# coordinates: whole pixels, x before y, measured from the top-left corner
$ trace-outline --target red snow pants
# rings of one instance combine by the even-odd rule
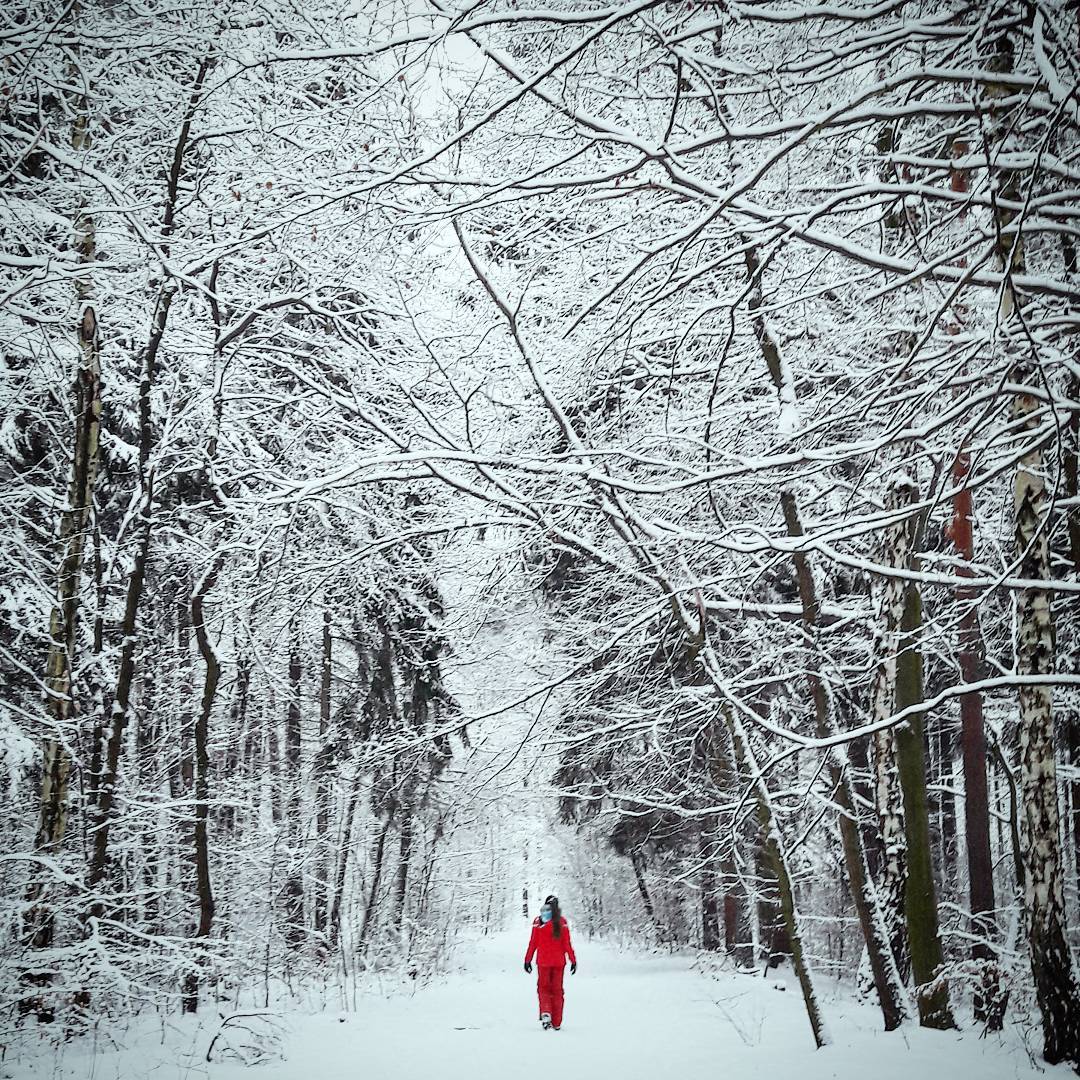
[[[562,1023],[564,1000],[563,980],[564,972],[564,965],[544,966],[538,965],[538,980],[537,984],[540,1014],[549,1013],[554,1027],[560,1027]]]

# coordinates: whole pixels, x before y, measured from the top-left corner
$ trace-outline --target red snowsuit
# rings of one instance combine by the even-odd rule
[[[524,963],[530,963],[535,953],[537,959],[539,1014],[550,1013],[553,1027],[561,1027],[564,1001],[563,982],[565,962],[567,956],[572,964],[576,964],[576,958],[571,941],[567,920],[561,916],[561,935],[556,938],[553,932],[553,921],[543,922],[538,917],[533,921],[531,935]]]

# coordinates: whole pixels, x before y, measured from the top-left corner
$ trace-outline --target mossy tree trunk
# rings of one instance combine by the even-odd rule
[[[913,975],[916,981],[920,1023],[924,1026],[944,1029],[956,1027],[950,1008],[948,985],[937,976],[943,962],[930,836],[926,778],[924,712],[916,709],[896,729],[896,749],[903,800],[907,855],[907,873],[905,895],[905,915]],[[921,596],[915,582],[907,582],[897,663],[896,706],[898,712],[923,703],[923,666],[920,637],[922,622]]]

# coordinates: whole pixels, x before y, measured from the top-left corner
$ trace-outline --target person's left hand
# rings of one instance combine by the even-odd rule
[[[577,964],[575,960],[571,965],[570,970],[571,975],[575,974],[577,969]]]

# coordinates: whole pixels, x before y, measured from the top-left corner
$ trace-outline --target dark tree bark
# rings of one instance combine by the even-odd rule
[[[341,842],[338,847],[337,863],[328,915],[328,944],[331,953],[335,950],[340,939],[341,923],[341,910],[346,880],[349,855],[351,850],[354,824],[357,809],[362,791],[361,780],[361,772],[358,768],[354,775],[346,807],[342,828]]]
[[[396,801],[390,800],[388,811],[376,843],[372,869],[372,880],[356,945],[356,954],[362,957],[366,952],[369,942],[369,935],[378,905],[381,882],[385,861],[386,840],[395,820],[397,808]]]
[[[407,892],[409,867],[413,840],[414,821],[408,807],[403,805],[400,820],[399,855],[396,873],[394,900],[394,919],[399,935],[403,931]]]
[[[638,849],[630,851],[630,860],[634,872],[636,885],[646,914],[653,928],[658,942],[663,943],[665,936],[661,925],[657,917],[652,898],[649,892],[645,876],[646,864],[644,854]]]
[[[156,356],[164,333],[168,301],[160,298],[149,344],[144,353],[139,392],[139,442],[140,524],[134,562],[128,581],[123,620],[121,624],[122,641],[116,688],[104,754],[96,754],[102,770],[95,783],[97,794],[92,850],[88,873],[88,885],[92,896],[90,915],[99,919],[104,911],[103,897],[94,893],[104,882],[108,866],[108,850],[119,776],[119,770],[135,677],[140,610],[144,593],[152,536],[152,511],[154,499],[154,473],[150,466],[150,456],[154,440],[151,407],[151,392],[154,381]]]
[[[791,956],[790,940],[783,928],[783,914],[779,908],[779,894],[772,859],[764,842],[756,851],[757,888],[756,911],[759,937],[758,946],[759,954],[756,960],[765,962],[766,970],[777,967],[784,959]]]
[[[221,672],[220,662],[206,630],[204,615],[204,600],[215,584],[224,557],[219,555],[194,591],[191,601],[191,620],[200,653],[205,665],[205,678],[199,712],[194,727],[194,814],[193,849],[199,910],[199,917],[195,937],[197,942],[205,941],[211,934],[215,910],[210,868],[209,829],[209,723]],[[193,968],[184,979],[183,994],[183,1011],[193,1014],[198,1009],[201,959],[196,952]]]
[[[300,847],[301,825],[301,764],[302,730],[301,686],[302,672],[298,629],[294,623],[291,629],[289,663],[288,667],[289,691],[285,730],[284,776],[285,788],[285,828],[288,839],[288,870],[283,890],[285,913],[285,939],[289,949],[299,949],[304,941],[304,916],[302,867],[303,859]]]
[[[972,958],[989,966],[997,961],[990,942],[996,931],[994,915],[995,904],[987,775],[987,750],[981,692],[971,691],[960,698],[961,744],[964,784],[964,820],[972,931],[981,938],[972,945]],[[960,577],[971,577],[974,555],[972,491],[967,485],[971,469],[970,453],[963,449],[957,456],[953,469],[953,480],[958,489],[953,501],[953,514],[949,535],[963,561],[956,571]],[[966,684],[976,683],[980,677],[982,642],[977,613],[978,593],[968,586],[959,586],[955,591],[961,614],[958,629],[958,659],[962,681]],[[1000,1013],[993,1003],[993,987],[997,980],[990,969],[984,987],[976,992],[974,1000],[975,1018],[983,1021],[994,1019],[995,1030]]]
[[[271,777],[280,777],[284,775],[284,756],[281,749],[277,719],[275,711],[280,705],[275,695],[268,695],[266,711],[264,715],[265,740],[264,765]],[[276,825],[281,825],[285,818],[287,797],[283,795],[281,783],[270,783],[269,796],[272,819]]]
[[[734,891],[729,890],[723,894],[724,941],[725,949],[730,955],[738,956],[740,951],[740,918],[738,898]]]
[[[936,977],[943,960],[938,924],[937,903],[930,838],[926,778],[924,712],[917,711],[896,728],[896,750],[903,795],[907,853],[907,876],[905,896],[905,912],[913,974],[917,985],[920,1022],[923,1026],[945,1029],[955,1027],[950,1007],[948,986]],[[907,584],[897,668],[896,705],[898,711],[923,703],[923,669],[920,636],[922,623],[921,599],[917,585]]]
[[[886,1030],[893,1030],[904,1018],[903,991],[889,947],[887,930],[881,913],[862,842],[846,756],[838,747],[829,754],[828,766],[841,809],[840,824],[846,865],[853,898],[870,959]],[[813,657],[807,668],[807,680],[814,706],[816,726],[820,736],[829,736],[836,730],[824,683],[815,667],[818,651],[815,647],[819,604],[808,561],[804,553],[794,552],[793,559],[797,575],[803,620]],[[770,379],[783,408],[792,389],[786,385],[780,351],[762,312],[764,302],[762,284],[764,270],[755,247],[748,245],[744,254],[749,288],[748,307],[754,332]],[[781,504],[788,536],[796,537],[803,534],[794,493],[784,489],[781,493]],[[791,889],[787,874],[778,874],[782,902]],[[778,843],[773,843],[774,857],[779,855]],[[775,827],[771,824],[765,833],[770,836]],[[801,945],[793,942],[792,947],[801,949]],[[790,897],[792,914],[795,901]]]
[[[891,947],[889,931],[880,907],[862,840],[851,774],[845,751],[837,746],[829,755],[828,765],[831,783],[839,810],[839,827],[850,892],[857,913],[886,1030],[894,1030],[904,1021],[906,1014],[903,986]],[[817,668],[817,628],[819,603],[809,561],[804,553],[796,551],[793,556],[808,642],[814,650],[814,656],[807,664],[807,680],[815,710],[816,727],[819,737],[830,737],[838,731],[822,677]],[[788,535],[794,537],[805,535],[792,491],[782,491],[781,499]]]
[[[222,774],[228,784],[240,777],[246,764],[245,745],[248,739],[247,733],[251,678],[251,661],[247,656],[241,656],[237,664],[236,684],[230,714],[230,728],[231,736],[227,746],[222,764]],[[219,817],[221,825],[225,830],[232,831],[237,828],[237,808],[231,804],[220,808]]]
[[[129,576],[122,627],[121,655],[107,743],[102,759],[103,774],[95,782],[98,798],[88,882],[92,893],[91,916],[100,917],[104,909],[101,897],[92,895],[105,878],[108,861],[108,849],[119,769],[134,680],[140,609],[143,597],[151,542],[155,479],[150,460],[154,439],[151,395],[156,373],[156,362],[166,330],[170,308],[176,292],[176,283],[169,278],[159,292],[147,344],[142,356],[138,403],[139,431],[138,477],[140,488],[140,528],[133,568]],[[170,168],[166,178],[167,187],[161,234],[166,238],[172,234],[193,119],[202,97],[205,78],[211,65],[209,54],[199,65],[174,149]]]
[[[325,608],[323,613],[319,705],[319,751],[314,761],[316,810],[315,823],[316,834],[313,917],[315,933],[325,940],[328,928],[331,870],[331,854],[329,847],[332,789],[332,758],[327,743],[331,732],[332,649],[331,618],[329,608]]]
[[[161,727],[158,721],[158,684],[152,670],[145,679],[136,724],[136,784],[145,789],[152,785],[160,751]],[[164,844],[158,835],[150,833],[142,845],[143,864],[142,893],[144,906],[143,919],[151,934],[162,933],[161,908],[161,888],[159,880]],[[166,603],[163,607],[164,617],[157,628],[166,641],[171,637],[172,628],[168,621],[172,608]]]
[[[718,892],[716,878],[711,868],[707,863],[701,874],[699,884],[701,903],[701,934],[702,948],[707,951],[718,951],[721,943],[720,924],[720,904],[721,898]]]

